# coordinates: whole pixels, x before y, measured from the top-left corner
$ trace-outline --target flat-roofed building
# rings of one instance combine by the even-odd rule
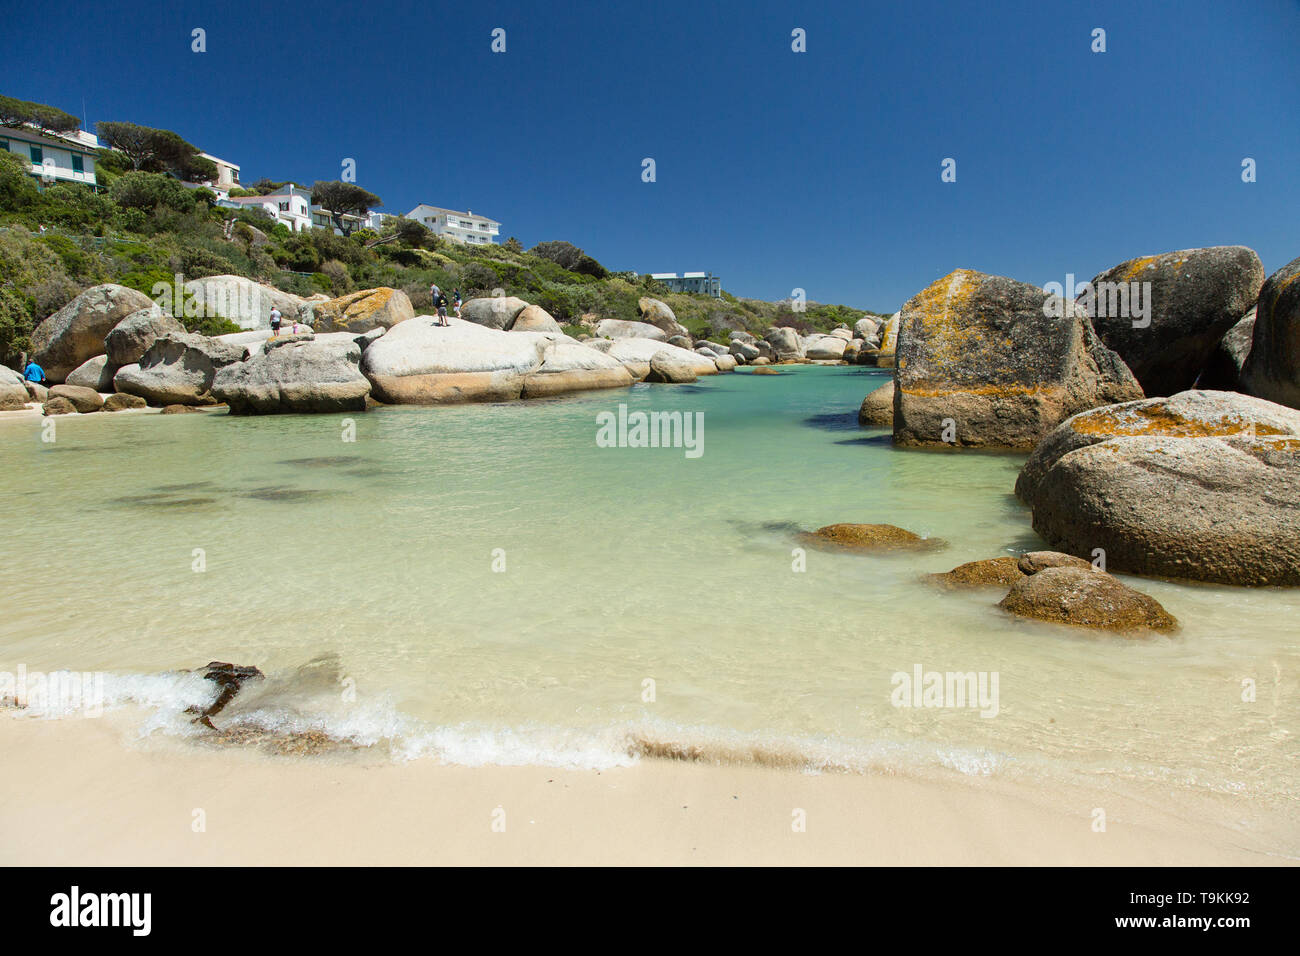
[[[657,273],[651,274],[651,278],[665,285],[671,292],[705,294],[717,298],[721,298],[721,288],[720,277],[715,276],[711,273],[699,272],[686,272],[680,276],[675,273]]]
[[[461,212],[421,203],[407,214],[407,218],[417,220],[438,235],[469,244],[489,244],[495,241],[494,237],[499,235],[500,223],[483,215],[476,215],[469,211]]]

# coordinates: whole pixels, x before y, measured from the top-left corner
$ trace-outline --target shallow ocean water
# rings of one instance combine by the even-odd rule
[[[146,729],[189,733],[183,705],[212,696],[210,684],[173,672],[220,659],[266,671],[216,722],[316,732],[452,762],[612,766],[659,754],[865,772],[954,772],[1116,787],[1171,810],[1205,796],[1228,800],[1243,839],[1291,856],[1300,852],[1294,809],[1300,781],[1298,591],[1187,585],[1128,577],[1183,622],[1174,638],[1122,639],[1010,619],[995,606],[1001,592],[939,592],[920,578],[963,562],[1041,547],[1011,490],[1023,456],[894,450],[885,431],[858,428],[856,406],[885,373],[857,368],[798,366],[777,376],[721,375],[692,386],[639,386],[538,402],[441,408],[392,407],[354,416],[356,441],[342,441],[347,416],[99,415],[58,420],[56,442],[41,442],[41,423],[0,421],[0,500],[11,540],[0,562],[0,668],[107,670],[109,699],[147,704],[157,715]],[[805,571],[795,571],[795,531],[843,521],[892,523],[948,542],[944,550],[880,558],[807,551]],[[598,413],[643,410],[703,412],[703,455],[692,459],[680,448],[598,448]],[[894,707],[894,676],[922,670],[997,674],[997,716],[969,707]],[[1255,681],[1255,701],[1242,700],[1244,680]]]

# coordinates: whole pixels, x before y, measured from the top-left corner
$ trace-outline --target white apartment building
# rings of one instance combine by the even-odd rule
[[[229,208],[261,208],[278,221],[284,224],[292,231],[302,231],[313,227],[313,220],[310,190],[290,184],[275,193],[262,196],[242,197],[232,197],[220,201],[220,205]]]
[[[76,182],[95,187],[95,159],[99,147],[96,135],[81,130],[59,134],[41,131],[29,126],[19,128],[0,128],[0,148],[16,154],[29,162],[29,173],[43,184],[53,184],[57,182]]]
[[[417,220],[436,234],[461,242],[472,244],[489,244],[495,241],[493,237],[499,235],[500,223],[487,217],[474,214],[470,211],[461,212],[421,203],[408,213],[407,218]]]
[[[675,273],[659,273],[651,274],[651,278],[662,283],[674,292],[687,293],[707,294],[715,298],[721,298],[721,286],[720,277],[715,276],[711,273],[699,272],[687,272],[679,276]]]

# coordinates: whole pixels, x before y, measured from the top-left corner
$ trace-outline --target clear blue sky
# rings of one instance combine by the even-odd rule
[[[1082,279],[1129,257],[1187,247],[1241,243],[1256,249],[1270,273],[1300,253],[1300,0],[957,3],[773,3],[413,3],[71,2],[8,6],[0,92],[85,115],[174,129],[204,150],[242,165],[242,179],[336,179],[346,156],[357,161],[358,181],[400,213],[421,201],[490,215],[526,244],[567,238],[613,268],[652,271],[712,270],[737,294],[776,300],[799,286],[813,299],[887,311],[953,267],[969,267],[1041,284],[1074,273]],[[939,181],[943,158],[957,159],[957,183]],[[1107,53],[1090,52],[1092,28],[1107,30]],[[1257,160],[1258,182],[1241,182],[1242,158]],[[491,30],[507,30],[507,52],[491,53]],[[190,52],[194,27],[206,29],[207,53]],[[806,29],[807,53],[791,52],[791,30]],[[644,157],[656,159],[657,183],[640,181]]]

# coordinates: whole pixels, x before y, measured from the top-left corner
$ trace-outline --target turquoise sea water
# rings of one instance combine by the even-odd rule
[[[1299,781],[1297,591],[1233,589],[1131,579],[1184,623],[1176,637],[1128,640],[1010,619],[995,606],[1001,592],[938,592],[920,577],[968,561],[1041,547],[1012,491],[1021,456],[894,450],[885,431],[858,429],[855,409],[884,372],[804,365],[775,376],[718,375],[693,386],[639,386],[539,402],[442,408],[393,407],[355,416],[355,442],[344,441],[345,416],[99,415],[58,419],[55,442],[41,442],[41,422],[0,421],[0,498],[11,543],[0,566],[0,668],[107,670],[110,700],[143,702],[155,715],[145,732],[192,733],[182,706],[211,696],[211,685],[173,672],[218,659],[259,666],[269,678],[244,692],[216,723],[325,733],[378,746],[392,757],[609,767],[668,750],[708,759],[866,772],[961,773],[1117,787],[1169,810],[1208,796],[1225,804],[1243,839],[1289,855],[1300,851],[1293,811]],[[948,542],[944,550],[883,558],[810,552],[797,572],[794,531],[840,522],[889,522]],[[703,450],[597,447],[598,413],[643,410],[703,412]],[[922,670],[997,674],[997,716],[966,707],[894,707],[894,673]],[[1245,679],[1256,681],[1255,702],[1241,700]]]

